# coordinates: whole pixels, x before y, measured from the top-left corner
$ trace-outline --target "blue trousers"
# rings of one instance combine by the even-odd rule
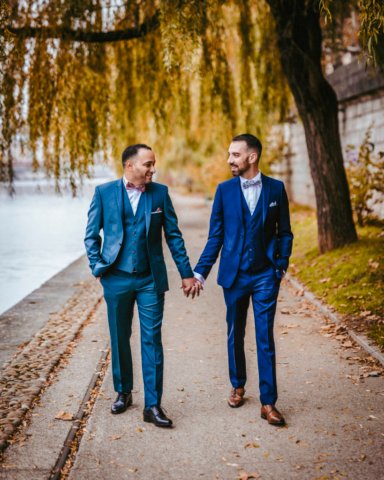
[[[112,368],[114,388],[117,392],[130,392],[133,387],[133,380],[132,357],[130,343],[134,305],[136,301],[138,309],[140,325],[142,369],[144,385],[145,407],[160,406],[163,388],[163,351],[161,335],[161,329],[164,305],[164,293],[156,293],[154,281],[151,274],[131,274],[115,270],[109,272],[100,279],[104,290],[104,297],[107,304],[112,356]]]
[[[254,274],[239,272],[234,284],[231,288],[223,288],[227,311],[227,339],[229,370],[230,381],[234,388],[244,387],[247,379],[245,354],[244,349],[244,341],[247,313],[250,301],[252,298],[255,325],[258,363],[260,400],[262,404],[274,404],[277,400],[276,364],[275,355],[275,348],[273,332],[274,319],[281,277],[272,266]]]

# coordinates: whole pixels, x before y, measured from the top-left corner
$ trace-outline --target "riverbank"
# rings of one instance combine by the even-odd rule
[[[63,269],[84,254],[84,248],[83,241],[87,218],[87,213],[95,185],[108,180],[107,176],[99,176],[107,173],[102,169],[96,178],[86,181],[75,199],[68,190],[64,190],[60,195],[54,192],[54,182],[45,178],[30,178],[25,172],[16,180],[14,185],[16,192],[14,196],[10,198],[3,185],[0,189],[0,224],[4,226],[0,236],[0,314],[4,312]]]

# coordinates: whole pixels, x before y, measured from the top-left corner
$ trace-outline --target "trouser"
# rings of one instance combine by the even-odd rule
[[[104,297],[107,304],[112,356],[112,368],[114,388],[118,392],[129,393],[133,387],[133,380],[132,357],[130,343],[134,305],[135,301],[138,307],[140,326],[142,369],[144,385],[145,407],[160,406],[163,387],[163,351],[161,335],[161,329],[164,305],[164,293],[156,293],[155,285],[151,274],[126,273],[122,271],[112,270],[100,279],[104,289]]]
[[[227,311],[227,338],[229,373],[231,383],[234,388],[244,387],[247,379],[245,354],[244,349],[244,341],[247,313],[250,300],[252,298],[256,336],[257,353],[259,376],[259,382],[260,400],[262,404],[274,404],[277,399],[276,364],[275,355],[275,348],[273,332],[274,319],[281,278],[274,267],[270,266],[255,274],[240,272],[231,288],[223,288]]]

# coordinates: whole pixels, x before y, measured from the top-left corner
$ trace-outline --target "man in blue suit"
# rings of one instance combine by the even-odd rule
[[[133,374],[130,341],[134,303],[138,308],[140,324],[142,365],[145,398],[144,421],[153,423],[160,427],[171,427],[172,423],[161,408],[163,385],[163,351],[161,333],[164,303],[164,293],[169,289],[162,247],[162,231],[182,279],[182,286],[185,294],[194,296],[196,289],[193,275],[173,206],[166,186],[151,181],[155,170],[155,156],[151,148],[141,143],[126,147],[122,155],[124,178],[97,186],[89,209],[85,240],[85,245],[92,274],[101,281],[107,306],[111,342],[113,382],[117,397],[111,408],[113,414],[123,413],[132,403]],[[104,235],[103,242],[100,236],[101,229]]]
[[[256,334],[261,408],[261,417],[267,420],[269,424],[281,426],[285,423],[283,416],[276,408],[277,394],[275,349],[273,331],[274,319],[280,282],[287,269],[291,253],[293,236],[291,231],[288,201],[283,183],[261,174],[258,167],[262,146],[259,140],[251,134],[244,134],[234,137],[229,148],[229,164],[234,178],[218,185],[213,203],[208,240],[197,265],[194,270],[196,277],[202,284],[207,277],[221,250],[221,256],[218,275],[218,284],[223,287],[227,313],[227,340],[230,380],[233,387],[228,402],[229,406],[234,408],[239,407],[244,403],[245,384],[247,379],[244,349],[244,341],[247,312],[250,300],[252,298]]]

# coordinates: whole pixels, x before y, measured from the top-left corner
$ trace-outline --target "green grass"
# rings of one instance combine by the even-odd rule
[[[384,347],[384,245],[383,229],[378,226],[369,226],[362,228],[358,228],[359,241],[324,254],[320,255],[317,245],[317,229],[315,212],[304,208],[294,207],[292,211],[292,228],[295,236],[290,271],[316,295],[335,308],[337,312],[345,316],[345,320],[353,328],[364,331],[367,335],[374,339],[379,346]]]

